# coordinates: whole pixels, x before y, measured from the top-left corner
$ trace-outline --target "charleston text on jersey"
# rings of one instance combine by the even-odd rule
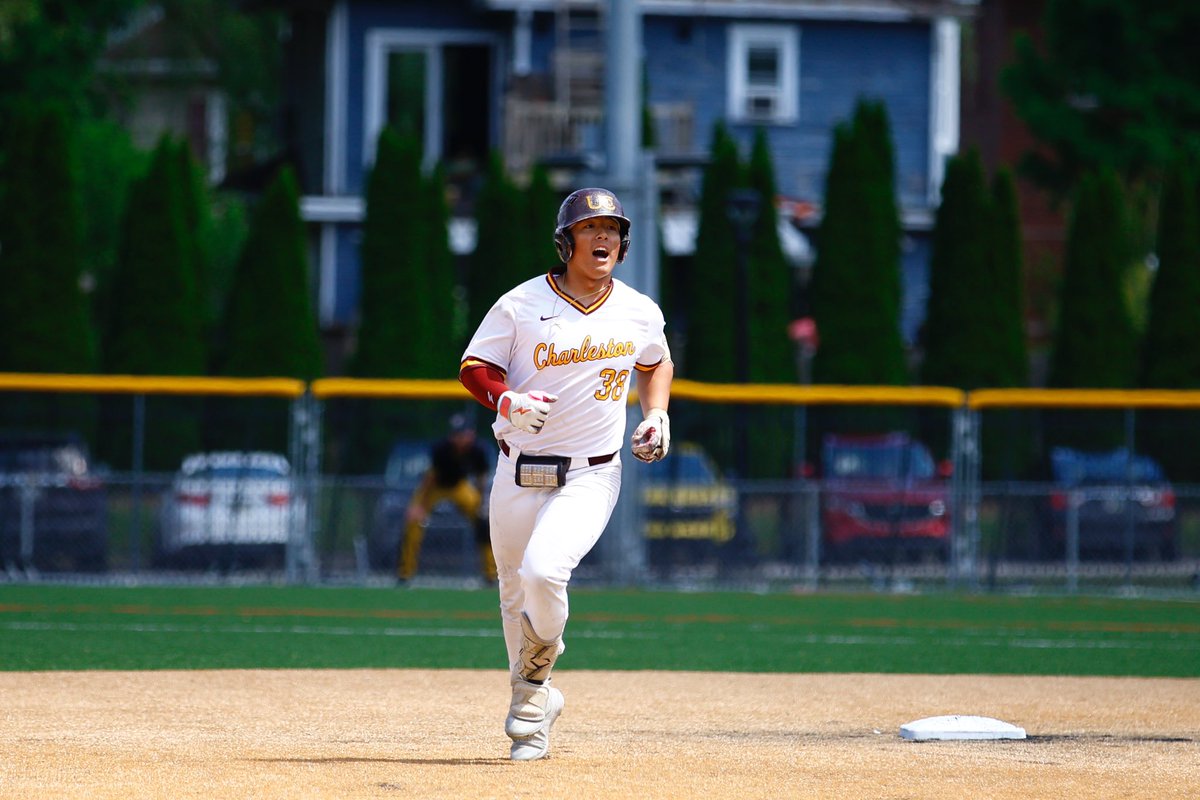
[[[540,343],[535,346],[533,356],[536,369],[541,370],[548,366],[562,366],[574,363],[603,360],[634,355],[637,349],[632,341],[618,342],[610,338],[607,344],[592,345],[591,336],[585,336],[579,347],[563,351],[557,351],[552,343]]]

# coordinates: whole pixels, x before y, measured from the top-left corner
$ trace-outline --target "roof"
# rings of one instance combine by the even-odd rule
[[[892,22],[948,16],[972,16],[978,11],[981,0],[639,0],[640,12],[644,14],[675,16],[718,16],[778,19],[826,19]],[[487,0],[478,0],[482,6],[495,10],[524,10],[554,12],[566,5],[577,9],[594,8],[602,4],[596,0]]]

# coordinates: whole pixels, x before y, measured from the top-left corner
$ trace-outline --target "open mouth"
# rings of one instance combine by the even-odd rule
[[[592,250],[592,255],[597,258],[604,259],[608,257],[609,253],[608,249],[605,247],[597,247]]]

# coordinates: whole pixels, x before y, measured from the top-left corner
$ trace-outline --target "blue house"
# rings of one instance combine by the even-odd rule
[[[701,168],[716,121],[722,120],[747,151],[756,129],[766,129],[775,164],[786,249],[800,269],[811,259],[806,235],[819,221],[834,126],[849,117],[859,96],[884,100],[892,123],[904,229],[904,335],[911,341],[925,313],[930,230],[946,158],[959,148],[959,25],[976,10],[977,0],[339,0],[282,4],[289,16],[287,111],[289,146],[301,174],[303,215],[312,230],[320,322],[329,333],[354,326],[358,301],[358,251],[364,187],[378,133],[388,123],[420,134],[427,163],[445,163],[452,191],[451,243],[459,254],[474,248],[471,202],[481,165],[491,148],[503,152],[508,169],[519,178],[536,162],[548,164],[564,190],[583,180],[602,179],[613,90],[605,85],[623,59],[642,60],[644,103],[653,119],[657,142],[652,157],[658,214],[668,254],[686,255],[693,244]],[[639,35],[622,42],[612,22],[632,12]]]

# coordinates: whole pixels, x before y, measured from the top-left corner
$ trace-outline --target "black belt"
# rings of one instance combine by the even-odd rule
[[[614,459],[616,452],[605,455],[587,457],[586,461],[588,466],[595,466],[607,463]],[[507,457],[511,457],[511,451],[509,446],[503,439],[497,440],[500,448]]]

